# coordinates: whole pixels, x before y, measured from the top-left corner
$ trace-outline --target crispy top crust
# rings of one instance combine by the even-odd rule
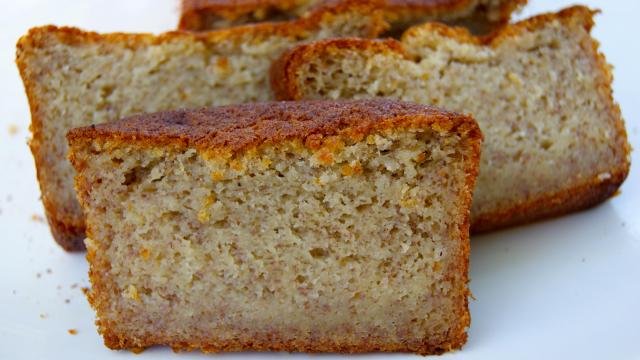
[[[218,150],[236,152],[265,143],[277,143],[292,139],[305,139],[305,143],[321,140],[323,136],[336,135],[345,131],[353,137],[369,133],[373,130],[394,127],[423,128],[427,127],[439,132],[458,131],[472,139],[481,140],[481,134],[476,122],[469,116],[444,111],[428,106],[388,100],[321,101],[273,102],[227,106],[207,109],[170,111],[133,116],[118,121],[74,129],[69,132],[67,137],[71,146],[96,139],[106,141],[134,143],[144,146],[170,145],[180,148],[194,148],[207,151]]]
[[[229,8],[233,7],[241,11],[246,7],[250,6],[254,7],[261,6],[279,6],[286,7],[295,5],[297,2],[294,0],[182,0],[182,12],[200,11],[214,9],[220,7]]]
[[[206,30],[207,25],[204,18],[208,16],[215,16],[233,21],[255,11],[261,11],[266,12],[275,10],[281,12],[295,11],[298,7],[313,7],[315,2],[321,5],[314,5],[319,8],[323,6],[342,6],[350,4],[355,0],[309,0],[303,1],[297,0],[182,0],[182,12],[179,25],[180,29],[197,31]],[[480,6],[477,1],[471,0],[356,0],[362,3],[368,3],[388,13],[416,13],[422,16],[435,16],[443,14],[465,14]],[[497,12],[497,21],[507,21],[513,12],[526,4],[528,0],[501,0],[492,11]]]
[[[292,30],[299,29],[317,28],[324,17],[338,15],[350,11],[357,11],[363,14],[372,14],[379,15],[378,19],[382,25],[379,33],[372,33],[370,37],[375,37],[389,26],[383,20],[383,16],[380,6],[382,0],[350,0],[348,1],[332,1],[317,7],[310,11],[306,16],[283,22],[262,22],[253,24],[236,26],[224,29],[214,30],[214,32],[230,32],[235,33],[238,29],[259,28],[258,33],[288,33]],[[187,4],[188,1],[183,2],[182,14],[178,28],[182,30],[193,30],[200,31],[207,30],[202,23],[201,15],[210,14],[223,14],[231,20],[256,9],[266,7],[271,7],[274,2],[270,1],[257,0],[256,4],[243,2],[237,6],[216,1],[211,4],[207,1],[198,1],[194,4]],[[273,29],[271,32],[265,29]]]

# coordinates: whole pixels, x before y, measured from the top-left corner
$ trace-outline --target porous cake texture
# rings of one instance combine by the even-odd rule
[[[68,250],[83,250],[84,219],[73,190],[73,169],[66,160],[67,143],[64,137],[69,129],[121,118],[132,114],[191,107],[209,106],[270,100],[274,98],[268,82],[269,67],[273,59],[290,46],[308,40],[345,35],[358,36],[375,36],[385,27],[378,11],[365,5],[345,4],[319,10],[306,18],[285,23],[248,26],[200,34],[174,32],[160,35],[115,33],[103,35],[71,28],[43,27],[31,29],[17,44],[17,61],[29,100],[32,117],[31,129],[33,136],[30,145],[35,159],[38,177],[48,220],[55,238],[62,247]]]
[[[505,24],[509,21],[511,14],[526,4],[527,0],[358,0],[359,2],[371,4],[384,11],[385,18],[392,25],[392,33],[396,33],[411,25],[427,21],[439,21],[468,27],[478,32],[487,32]],[[355,0],[182,0],[181,14],[179,28],[185,30],[202,31],[265,21],[283,21],[305,16],[315,8],[335,4],[351,4]]]
[[[594,12],[585,7],[577,6],[552,14],[541,15],[507,27],[489,37],[478,38],[461,29],[438,24],[427,24],[409,29],[400,41],[350,39],[321,41],[296,47],[287,53],[272,67],[274,87],[280,99],[391,98],[438,106],[474,115],[485,135],[479,177],[472,208],[472,232],[480,232],[554,216],[586,208],[604,201],[615,193],[628,174],[630,161],[627,137],[619,108],[612,98],[612,74],[604,56],[598,52],[598,43],[590,35]]]
[[[178,350],[201,349],[206,352],[256,350],[327,352],[401,351],[432,355],[463,346],[469,324],[467,276],[469,248],[468,232],[470,204],[479,162],[481,135],[476,123],[469,117],[414,104],[370,101],[269,103],[156,113],[70,131],[70,158],[77,171],[76,188],[87,217],[87,243],[91,285],[88,297],[97,314],[99,330],[109,348],[137,350],[160,343]]]

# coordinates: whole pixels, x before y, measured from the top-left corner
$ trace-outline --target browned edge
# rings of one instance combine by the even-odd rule
[[[300,5],[293,0],[250,0],[246,1],[220,0],[181,0],[181,13],[177,29],[192,31],[202,31],[213,30],[207,27],[206,18],[215,17],[232,22],[246,15],[256,12],[285,14]],[[404,14],[409,14],[413,16],[437,16],[442,14],[462,12],[468,8],[476,12],[487,12],[491,10],[484,5],[479,5],[470,0],[369,0],[370,3],[377,3],[376,7],[384,11],[387,15],[387,20],[391,20],[395,17],[400,17]],[[503,0],[497,9],[499,13],[498,19],[492,21],[497,28],[508,23],[512,13],[525,6],[528,0]],[[315,5],[316,9],[324,5],[347,4],[355,0],[324,0]],[[265,21],[271,21],[270,17],[266,16]],[[477,5],[477,9],[470,8]],[[315,10],[313,5],[311,11]]]

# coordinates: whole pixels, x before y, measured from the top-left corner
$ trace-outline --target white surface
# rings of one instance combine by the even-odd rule
[[[593,359],[640,359],[640,180],[636,165],[622,188],[622,195],[594,209],[563,218],[472,239],[471,288],[477,300],[471,303],[472,319],[469,341],[462,351],[447,355],[443,359],[556,359],[570,358]],[[46,224],[32,219],[32,215],[43,216],[31,155],[26,144],[30,119],[27,102],[14,62],[15,42],[29,27],[46,24],[73,25],[96,31],[137,31],[156,32],[171,29],[177,22],[177,0],[100,0],[16,1],[2,0],[0,20],[0,162],[2,169],[0,182],[0,359],[80,359],[125,358],[148,359],[205,357],[198,353],[176,355],[166,348],[153,348],[137,356],[127,352],[114,352],[105,348],[93,325],[94,315],[79,287],[87,286],[87,266],[82,254],[67,254],[55,245]],[[599,39],[610,63],[615,65],[615,97],[620,102],[632,144],[639,149],[640,100],[638,96],[640,43],[637,38],[637,16],[640,12],[640,1],[632,0],[584,1],[603,10],[593,35]],[[533,0],[523,16],[556,9],[569,5],[569,1]],[[221,356],[234,358],[288,356],[305,357],[301,355],[243,353]],[[637,152],[633,155],[634,165],[640,164]],[[18,134],[11,135],[9,129],[18,126]],[[67,329],[77,329],[77,335],[69,335]],[[410,355],[375,355],[397,357]]]

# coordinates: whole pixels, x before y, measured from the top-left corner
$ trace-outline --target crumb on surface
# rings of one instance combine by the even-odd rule
[[[67,304],[71,303],[70,302],[70,299],[66,299],[63,301]]]
[[[20,129],[18,125],[14,124],[10,124],[8,127],[8,131],[9,135],[13,136],[17,134],[19,134],[18,133]]]
[[[48,314],[46,313],[42,313],[39,315],[40,319],[46,319],[48,316]]]
[[[52,269],[51,268],[47,268],[46,271],[47,274],[52,274]]]
[[[69,328],[68,333],[72,335],[75,335],[79,332],[75,329],[70,329]]]
[[[31,220],[35,222],[44,223],[45,221],[44,217],[40,215],[36,214],[34,214],[31,216]]]
[[[73,283],[70,287],[72,289],[74,289],[78,287],[78,284],[77,283]]]
[[[145,352],[145,348],[140,347],[138,348],[132,348],[129,350],[135,354],[139,354],[143,352],[144,350]]]
[[[42,275],[39,271],[37,274],[36,272],[36,277],[39,278],[43,277],[42,276]]]

